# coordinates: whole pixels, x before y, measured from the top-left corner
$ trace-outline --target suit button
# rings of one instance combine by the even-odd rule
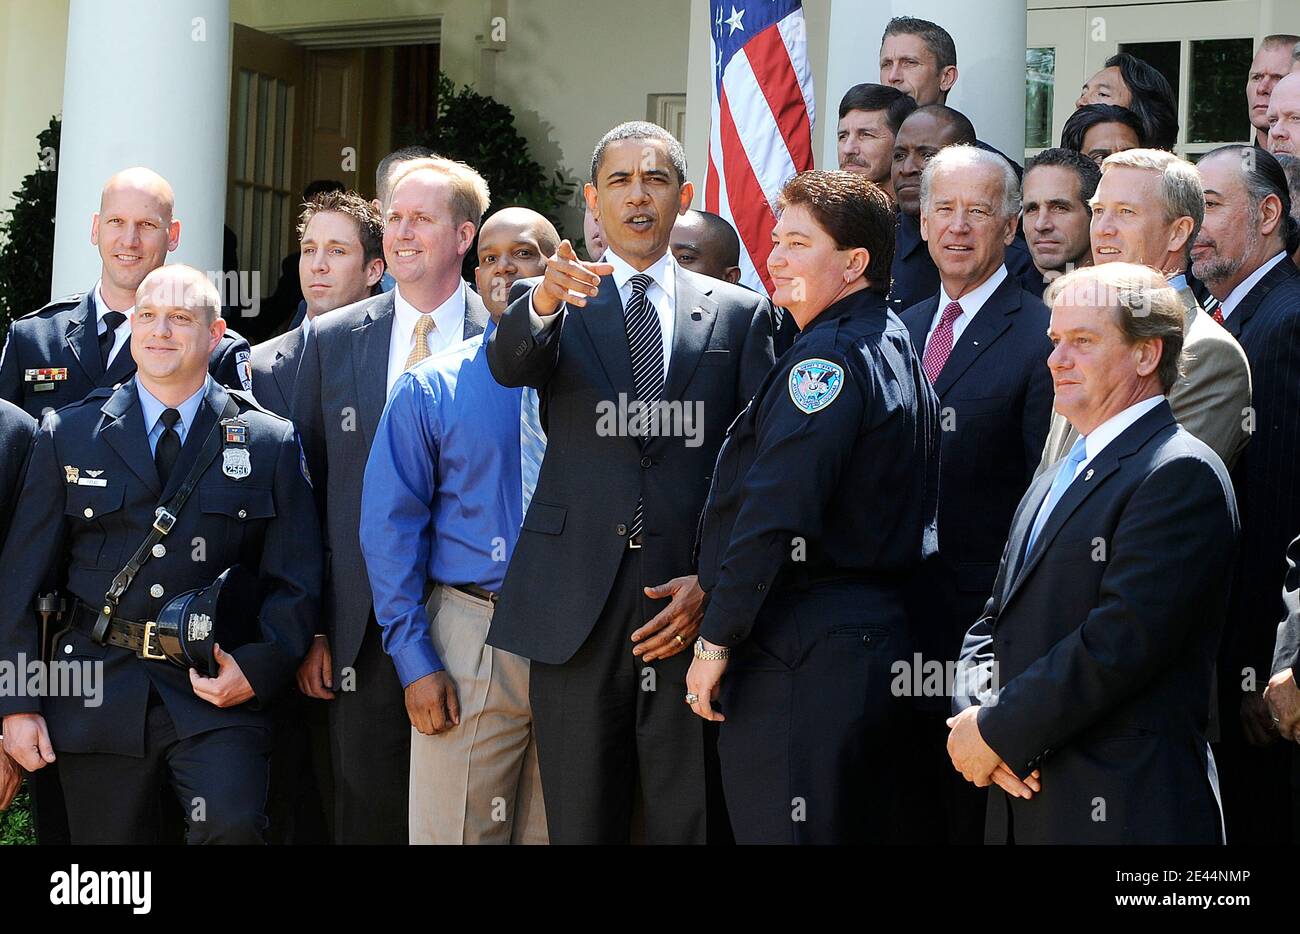
[[[83,515],[87,518],[92,518],[94,514],[94,510],[90,507],[86,507],[83,512]]]
[[[870,645],[872,640],[871,634],[863,634],[862,640],[865,645]]]
[[[627,533],[627,526],[623,524],[616,525],[616,534],[620,536],[625,536]]]
[[[642,457],[640,461],[640,466],[643,468],[650,468],[652,465],[652,459],[648,455]]]
[[[150,587],[150,596],[156,599],[161,598],[164,594],[164,587],[160,584],[155,584]]]
[[[757,586],[757,590],[760,592],[765,591],[767,585],[764,583],[759,583]]]
[[[153,545],[151,552],[154,558],[163,558],[166,553],[166,549],[164,545],[160,543]]]
[[[245,519],[247,514],[245,509],[240,509],[237,514],[239,519]]]

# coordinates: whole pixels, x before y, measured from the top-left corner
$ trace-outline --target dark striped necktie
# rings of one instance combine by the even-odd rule
[[[658,405],[664,394],[664,359],[661,330],[656,310],[646,294],[654,281],[650,275],[638,274],[630,278],[631,294],[625,308],[625,323],[629,346],[636,399],[642,403],[642,414],[647,426],[653,425]],[[633,540],[643,532],[643,502],[639,496],[629,535]],[[652,432],[648,431],[639,436],[642,450],[648,445]]]

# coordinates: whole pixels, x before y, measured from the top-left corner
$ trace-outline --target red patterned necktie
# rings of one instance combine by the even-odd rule
[[[953,323],[963,312],[958,302],[952,301],[944,309],[939,322],[924,351],[922,362],[923,370],[932,384],[937,380],[951,352],[954,341]]]
[[[1224,325],[1225,321],[1222,312],[1222,304],[1216,304],[1216,305],[1211,313],[1211,317],[1220,325]]]

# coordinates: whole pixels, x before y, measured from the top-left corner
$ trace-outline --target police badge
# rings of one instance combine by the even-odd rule
[[[232,479],[240,480],[251,474],[251,458],[247,447],[248,433],[248,424],[239,418],[235,417],[221,420],[224,431],[223,446],[223,473]]]
[[[798,409],[807,415],[828,407],[841,391],[844,380],[843,367],[824,359],[814,358],[795,364],[790,373],[788,386],[790,397]]]
[[[247,449],[228,447],[223,450],[223,473],[233,479],[240,480],[248,476],[251,472],[251,460]]]

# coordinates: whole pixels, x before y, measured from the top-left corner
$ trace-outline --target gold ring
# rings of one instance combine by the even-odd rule
[[[680,634],[678,634],[674,637],[679,645],[684,646],[685,643]]]

